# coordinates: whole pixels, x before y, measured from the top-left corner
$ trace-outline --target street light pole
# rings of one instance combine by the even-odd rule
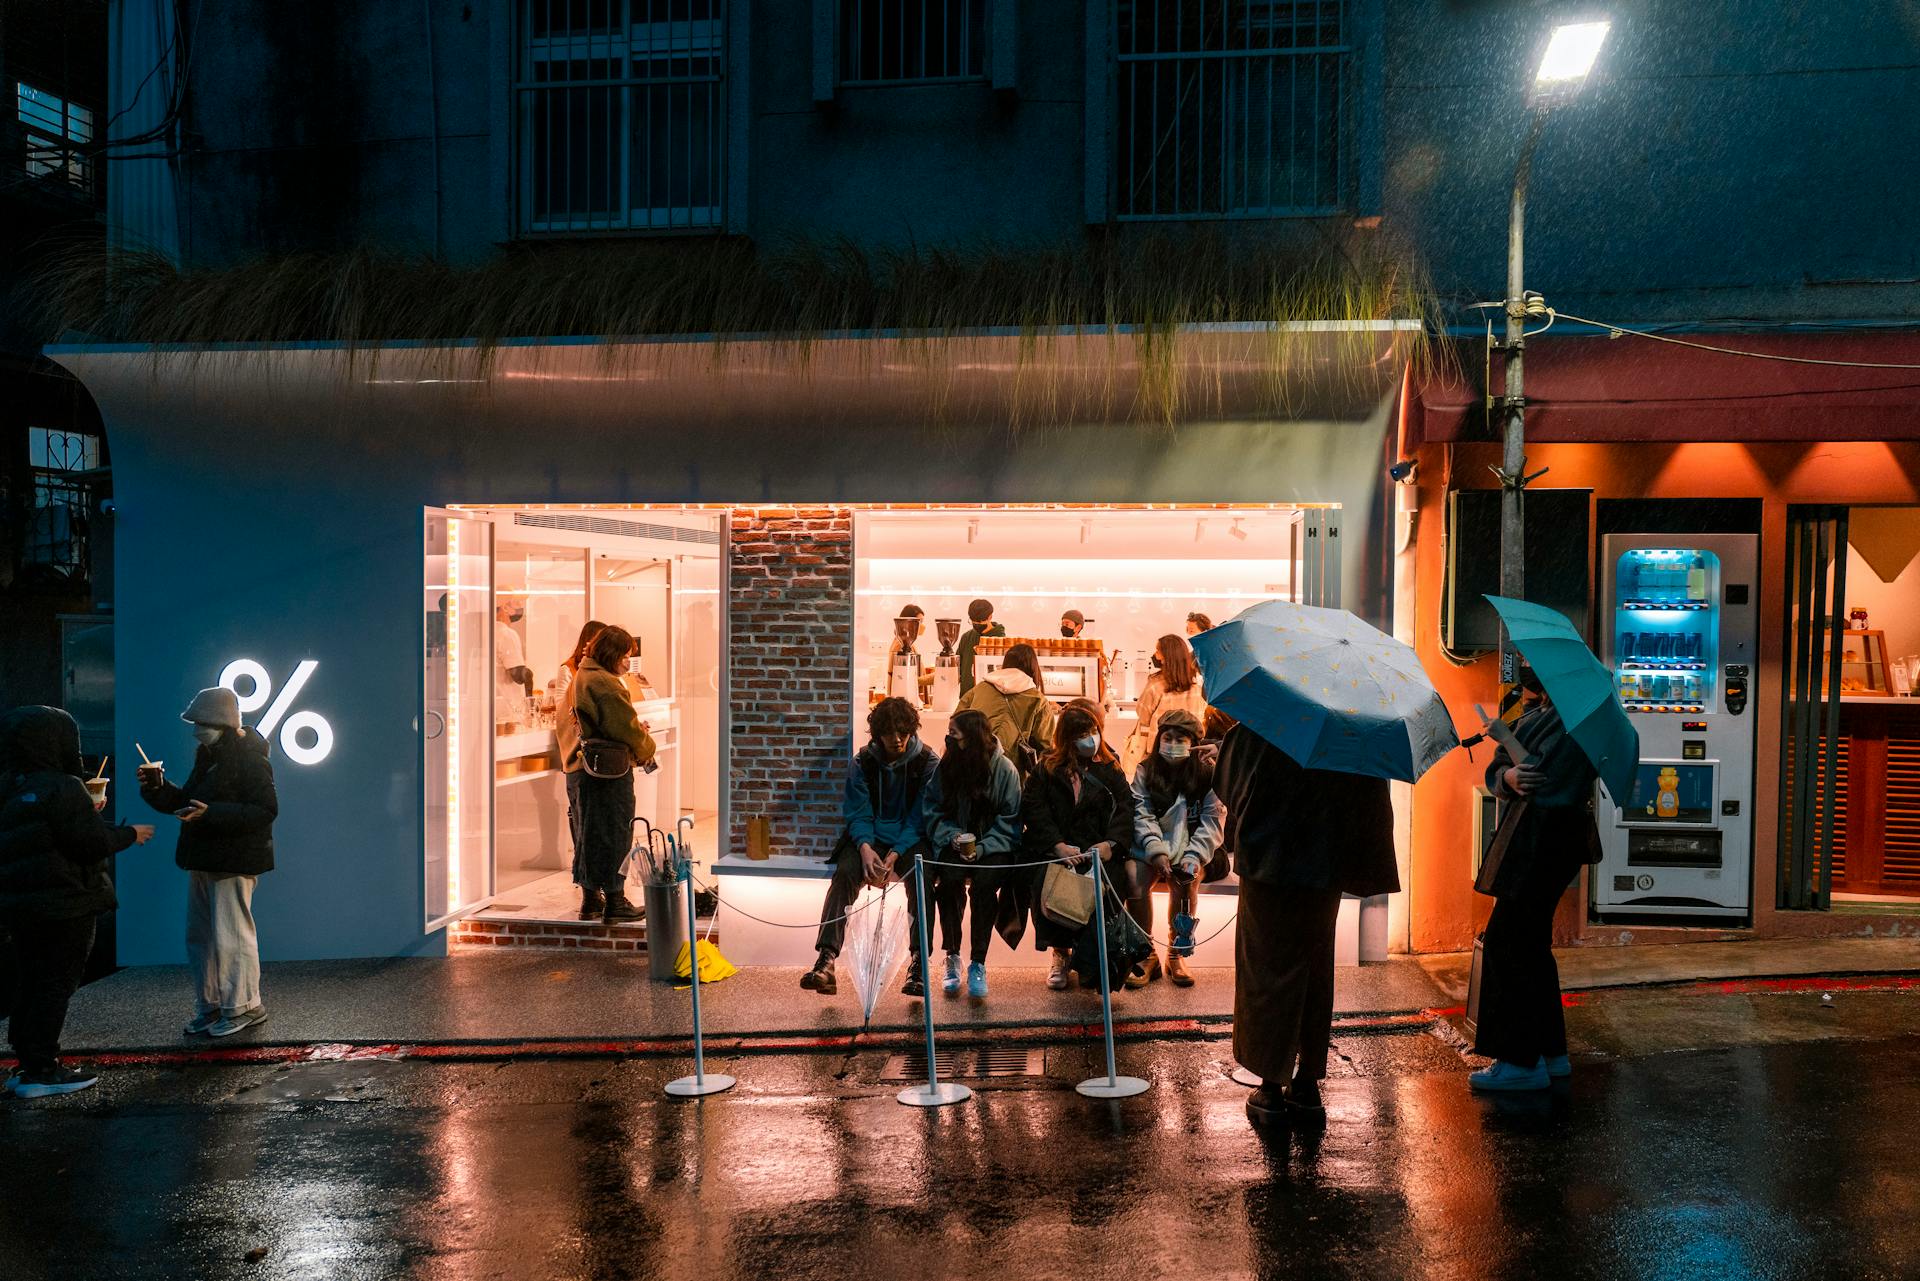
[[[1510,599],[1524,599],[1524,487],[1527,479],[1524,428],[1524,328],[1526,317],[1526,296],[1524,288],[1524,224],[1532,160],[1546,121],[1547,109],[1536,106],[1516,168],[1510,206],[1505,314],[1505,377],[1501,507],[1500,594]],[[1500,634],[1500,680],[1505,687],[1517,680],[1517,657],[1503,622]]]
[[[1525,589],[1524,488],[1531,478],[1526,471],[1524,372],[1525,324],[1529,314],[1529,297],[1524,286],[1524,228],[1532,162],[1551,107],[1575,95],[1588,77],[1611,26],[1606,20],[1561,25],[1553,31],[1535,72],[1529,91],[1529,126],[1516,166],[1510,205],[1504,335],[1505,377],[1502,463],[1495,470],[1502,486],[1499,579],[1501,596],[1523,600]],[[1503,623],[1500,634],[1500,681],[1507,688],[1516,683],[1518,657]],[[1547,314],[1543,301],[1535,297],[1536,314]]]

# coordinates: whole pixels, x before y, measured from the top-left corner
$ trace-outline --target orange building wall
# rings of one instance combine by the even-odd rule
[[[1787,509],[1793,503],[1920,504],[1920,442],[1787,444],[1667,443],[1534,445],[1528,452],[1529,471],[1550,468],[1535,488],[1591,488],[1596,498],[1761,498],[1763,503],[1756,753],[1752,930],[1585,925],[1584,883],[1562,903],[1555,930],[1561,943],[1601,944],[1772,936],[1920,932],[1909,918],[1778,911],[1774,908],[1779,810],[1780,676],[1787,603],[1783,594]],[[1471,761],[1459,751],[1429,772],[1413,789],[1408,945],[1414,952],[1463,950],[1483,925],[1492,902],[1471,892],[1472,787],[1480,780],[1492,750],[1481,746]],[[1478,728],[1473,704],[1493,705],[1497,698],[1497,661],[1491,656],[1457,667],[1441,652],[1439,627],[1446,558],[1445,499],[1447,488],[1491,488],[1490,466],[1500,461],[1497,443],[1421,446],[1415,530],[1415,647],[1465,736]]]

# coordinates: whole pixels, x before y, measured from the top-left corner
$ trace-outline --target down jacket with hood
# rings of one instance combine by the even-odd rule
[[[1032,744],[1037,754],[1043,757],[1052,746],[1057,715],[1052,705],[1027,674],[1016,669],[1001,667],[984,677],[961,697],[954,711],[977,710],[987,716],[994,734],[1008,758],[1018,764],[1020,757],[1015,746],[1024,739]]]
[[[0,913],[63,920],[90,916],[117,907],[107,860],[135,842],[131,826],[111,826],[100,817],[83,782],[78,726],[67,712],[47,707],[20,707],[0,718]]]
[[[198,820],[181,824],[174,859],[181,869],[224,875],[260,875],[274,868],[272,825],[278,814],[277,792],[268,755],[269,741],[256,730],[228,730],[213,746],[199,746],[187,781],[179,786],[166,782],[141,788],[142,797],[157,810],[171,814],[195,801],[207,804],[207,813]]]

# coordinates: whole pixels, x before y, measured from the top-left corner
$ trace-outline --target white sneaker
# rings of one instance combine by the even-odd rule
[[[267,1018],[267,1012],[261,1004],[220,1018],[207,1029],[207,1035],[214,1038],[224,1038],[265,1022]]]
[[[1070,983],[1071,972],[1070,967],[1070,955],[1065,949],[1055,948],[1052,952],[1051,962],[1047,979],[1047,988],[1058,991],[1067,989]]]

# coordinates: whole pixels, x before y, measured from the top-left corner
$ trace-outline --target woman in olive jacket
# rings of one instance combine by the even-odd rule
[[[1096,717],[1082,706],[1070,705],[1062,711],[1051,751],[1025,785],[1021,810],[1026,860],[1064,859],[1083,869],[1091,857],[1100,857],[1107,882],[1125,884],[1122,866],[1130,855],[1133,815],[1131,792],[1118,767],[1117,757],[1105,743]],[[1037,947],[1051,950],[1048,987],[1057,991],[1067,987],[1071,962],[1070,949],[1080,928],[1059,924],[1038,910],[1046,867],[1035,868],[1028,873]]]
[[[1329,1054],[1334,988],[1335,935],[1342,894],[1369,896],[1399,890],[1389,783],[1384,779],[1303,767],[1242,723],[1227,733],[1214,775],[1214,791],[1226,810],[1225,836],[1239,880],[1233,1042],[1236,1059],[1264,1081],[1247,1102],[1249,1114],[1256,1122],[1325,1119],[1319,1089]]]
[[[578,735],[566,764],[570,769],[582,766],[581,739],[619,742],[629,750],[634,768],[645,768],[655,757],[656,745],[638,717],[626,686],[615,673],[623,668],[634,642],[630,633],[616,625],[599,632],[573,679],[571,709],[578,722]],[[581,815],[581,879],[583,892],[602,894],[602,922],[608,924],[639,919],[642,913],[625,897],[622,865],[631,847],[636,801],[632,771],[616,778],[598,778],[583,770],[578,792]]]

